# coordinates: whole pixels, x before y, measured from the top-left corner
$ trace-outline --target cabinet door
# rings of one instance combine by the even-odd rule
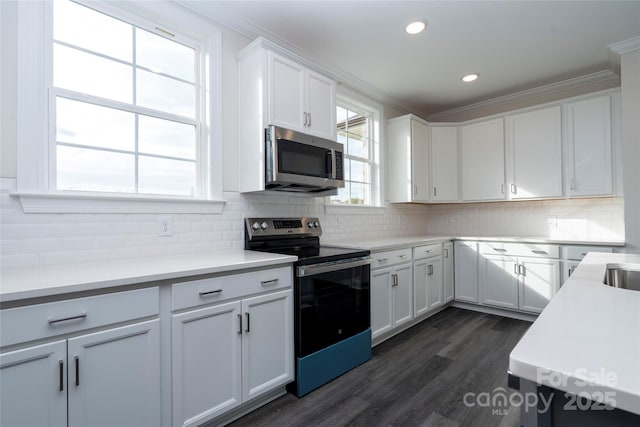
[[[271,52],[269,52],[269,89],[268,93],[269,105],[269,113],[268,124],[278,125],[289,129],[306,132],[305,123],[305,68],[296,63]]]
[[[160,425],[161,404],[160,385],[160,361],[159,320],[145,322],[90,334],[68,340],[69,383],[68,402],[69,426],[143,426],[154,427]]]
[[[510,131],[510,143],[512,158],[512,177],[513,181],[510,187],[511,199],[518,199],[553,197],[562,197],[562,177],[561,108],[558,106],[514,116],[507,118]]]
[[[606,195],[612,194],[612,157],[610,96],[596,98],[568,104],[567,109],[568,164],[568,174],[569,188],[567,194],[573,196]]]
[[[478,292],[478,244],[475,242],[455,242],[454,248],[455,250],[455,283],[454,288],[456,301],[475,303],[479,303]]]
[[[291,289],[242,300],[243,325],[242,354],[242,367],[243,401],[247,401],[276,387],[292,381],[294,377],[293,354],[293,292]]]
[[[371,319],[372,339],[387,332],[392,329],[393,325],[392,310],[392,270],[389,268],[371,270],[370,291],[371,289]]]
[[[520,258],[519,261],[522,267],[520,272],[519,309],[535,313],[541,313],[551,299],[555,294],[559,288],[559,261],[547,259],[526,259]]]
[[[428,258],[427,269],[427,295],[428,309],[431,310],[438,308],[444,304],[443,289],[442,258],[440,257]]]
[[[505,308],[518,309],[518,284],[517,259],[512,257],[487,255],[484,254],[480,256],[479,265],[479,281],[482,299],[483,304]]]
[[[431,127],[431,182],[432,192],[431,196],[433,201],[458,201],[458,183],[457,152],[457,127]]]
[[[334,140],[336,139],[336,105],[335,96],[336,86],[334,81],[324,76],[308,70],[307,75],[307,111],[309,114],[307,124],[307,133]]]
[[[460,127],[462,164],[462,198],[467,201],[482,200],[501,200],[505,198],[505,188],[504,139],[503,118]]]
[[[37,426],[48,427],[67,427],[67,382],[66,359],[66,340],[55,342],[6,353],[0,354],[0,425],[4,426],[27,427]]]
[[[242,335],[241,302],[231,302],[172,316],[172,326],[173,426],[197,425],[241,404],[241,351]]]
[[[394,268],[393,274],[397,275],[397,285],[393,287],[393,326],[398,326],[410,321],[413,319],[413,287],[412,264],[405,264]]]
[[[444,303],[448,303],[454,299],[454,259],[453,244],[450,242],[443,244],[443,279],[444,299]]]
[[[429,310],[427,291],[428,284],[427,282],[428,266],[427,268],[428,260],[424,258],[423,260],[415,261],[413,265],[414,311],[414,315],[416,318]]]
[[[429,191],[428,172],[429,168],[428,147],[428,126],[415,120],[411,120],[411,172],[413,188],[413,195],[412,200],[425,202],[429,201]]]

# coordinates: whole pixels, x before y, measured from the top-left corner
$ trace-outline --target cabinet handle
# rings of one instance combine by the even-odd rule
[[[523,276],[526,276],[526,269],[524,265],[519,265],[518,268],[518,273]]]
[[[418,186],[416,185],[413,186],[413,191],[414,195],[417,195],[418,193]]]
[[[437,194],[437,190],[436,187],[433,187],[433,195],[435,198]]]
[[[575,180],[572,179],[570,182],[570,189],[572,190],[576,190]]]
[[[384,259],[378,259],[378,263],[381,263],[386,262],[389,260],[386,258],[382,258]]]
[[[572,272],[573,273],[575,269],[576,268],[572,267],[568,269],[568,276],[571,276]]]
[[[444,256],[445,258],[449,258],[449,253],[448,249],[445,248],[444,251]]]
[[[547,251],[541,250],[532,250],[532,252],[536,254],[547,255],[548,253]]]
[[[428,265],[428,271],[427,275],[429,276],[433,275],[433,265]]]
[[[59,391],[63,391],[64,389],[64,363],[61,359],[59,362]]]
[[[207,291],[200,291],[199,294],[200,297],[215,295],[220,294],[222,291],[222,289],[215,289],[217,290]]]
[[[51,325],[62,322],[76,320],[82,320],[86,318],[88,314],[84,313],[79,315],[63,318],[57,319],[49,319],[48,322]]]
[[[75,363],[75,386],[78,387],[80,383],[80,376],[79,361],[79,357],[77,356],[76,355],[74,359]]]
[[[250,314],[251,313],[247,312],[244,314],[246,315],[246,319],[247,325],[245,331],[245,332],[249,333],[250,331]]]
[[[505,185],[503,184],[501,184],[501,194],[504,194],[505,192]]]
[[[303,112],[303,125],[306,126],[307,126],[308,121],[307,118],[307,112]]]
[[[267,281],[261,281],[261,285],[264,286],[274,285],[278,284],[279,280],[279,279],[275,278],[277,279],[265,280]]]
[[[311,117],[311,113],[309,113],[307,114],[308,118],[308,122],[307,126],[310,127],[311,127],[312,123]]]
[[[514,183],[512,183],[511,186],[511,190],[512,194],[517,194],[517,185]]]
[[[240,314],[237,315],[238,319],[239,326],[237,334],[240,335],[242,334],[242,315]]]
[[[583,252],[582,251],[581,256],[583,256],[583,257],[587,255],[587,252]]]
[[[514,274],[517,275],[519,274],[518,265],[519,264],[514,264]]]
[[[405,254],[401,254],[403,255],[399,255],[399,258],[404,259],[408,256]]]
[[[494,251],[503,253],[507,252],[507,249],[497,248],[493,248]]]
[[[392,287],[394,287],[398,286],[398,278],[397,274],[393,274],[392,276],[393,284],[392,282]]]

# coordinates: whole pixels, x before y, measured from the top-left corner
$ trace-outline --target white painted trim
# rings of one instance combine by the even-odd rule
[[[480,112],[485,109],[498,106],[505,104],[520,102],[553,94],[586,86],[607,83],[615,83],[618,87],[620,83],[620,77],[611,70],[605,70],[582,76],[533,88],[475,103],[465,106],[433,114],[427,117],[427,121],[442,121],[461,114],[467,114],[475,112]]]
[[[158,197],[142,197],[138,195],[130,197],[118,195],[102,195],[48,194],[26,193],[17,192],[10,195],[19,197],[24,213],[154,213],[169,213],[174,214],[183,213],[220,214],[226,202],[222,200],[180,199],[174,199]]]
[[[334,205],[327,204],[325,207],[325,214],[350,215],[381,215],[385,214],[387,208],[382,206],[369,206],[347,205]]]
[[[15,192],[16,190],[16,179],[14,178],[7,178],[3,177],[1,178],[0,179],[0,191],[3,192]]]
[[[608,49],[620,55],[626,53],[636,50],[640,50],[640,36],[632,38],[609,45]]]

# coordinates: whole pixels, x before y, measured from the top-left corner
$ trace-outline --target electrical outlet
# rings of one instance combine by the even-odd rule
[[[340,216],[338,217],[337,218],[337,229],[341,231],[344,230],[344,218]]]
[[[158,235],[161,236],[172,236],[173,234],[172,224],[172,220],[171,216],[163,216],[159,217],[159,222]]]
[[[558,227],[557,215],[549,215],[548,218],[548,225],[549,227],[554,229]]]

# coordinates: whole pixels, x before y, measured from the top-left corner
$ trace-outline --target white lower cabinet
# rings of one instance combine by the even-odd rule
[[[89,328],[128,321],[158,314],[158,288],[144,289],[7,309],[0,312],[2,331],[0,338],[2,346],[16,345],[25,347],[2,352],[0,356],[0,425],[5,426],[159,426],[161,421],[160,366],[160,321],[155,319],[83,334]],[[48,343],[28,346],[29,341],[50,338],[55,339]],[[21,333],[25,339],[22,343],[18,339]]]
[[[478,242],[457,241],[454,243],[455,259],[454,267],[455,273],[455,300],[460,302],[479,303],[478,292]]]
[[[448,242],[443,244],[443,280],[444,302],[446,304],[454,299],[454,255],[453,242]]]
[[[444,296],[442,266],[442,257],[440,255],[433,257],[414,261],[413,267],[414,287],[414,315],[416,318],[428,312],[438,308],[444,304]]]
[[[195,426],[217,417],[231,409],[293,380],[293,296],[291,267],[201,280],[173,285],[174,308],[199,300],[199,307],[172,316],[173,426]],[[225,294],[233,296],[231,300],[225,300]]]
[[[482,297],[481,302],[486,305],[497,307],[524,311],[532,313],[540,313],[559,289],[560,279],[559,260],[555,259],[533,258],[528,258],[482,254],[480,258],[479,269],[479,283]]]
[[[413,300],[412,267],[411,262],[391,267],[371,270],[371,316],[372,338],[375,338],[401,325],[411,321],[413,317]]]

